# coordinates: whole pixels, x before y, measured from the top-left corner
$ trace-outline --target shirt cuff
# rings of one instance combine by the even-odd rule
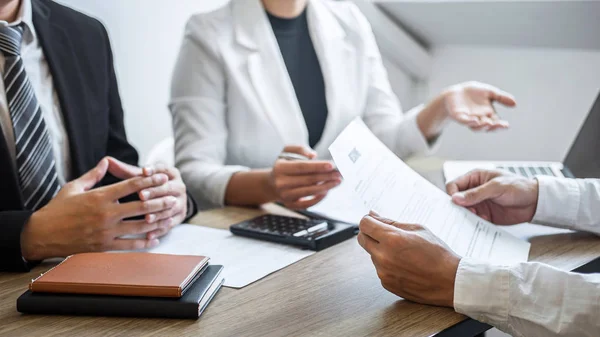
[[[435,151],[438,143],[439,135],[430,141],[425,138],[420,129],[417,122],[417,117],[424,107],[424,105],[422,104],[406,112],[404,121],[400,125],[400,130],[398,130],[399,137],[397,147],[400,149],[405,149],[401,152],[409,154],[429,154]]]
[[[455,281],[454,296],[454,307],[457,312],[468,316],[478,321],[500,327],[506,326],[508,320],[509,302],[509,281],[510,273],[508,267],[503,267],[495,266],[480,262],[470,258],[464,257],[461,261],[458,268]]]
[[[580,194],[579,186],[575,180],[542,176],[537,176],[539,187],[537,209],[532,221],[533,223],[549,225],[564,228],[573,228],[577,221],[577,216],[579,209],[581,195]]]

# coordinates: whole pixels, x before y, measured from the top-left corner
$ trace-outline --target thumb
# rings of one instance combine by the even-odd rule
[[[289,145],[284,148],[284,152],[294,153],[300,155],[305,156],[310,159],[314,159],[317,155],[315,151],[308,147],[299,145]]]
[[[466,191],[456,193],[452,195],[452,200],[457,204],[464,207],[470,207],[478,204],[487,200],[492,199],[498,196],[502,193],[501,188],[498,184],[491,180],[490,182]]]
[[[368,216],[381,222],[385,224],[397,227],[397,222],[388,218],[384,217],[383,217],[373,210],[371,210],[368,215]]]
[[[143,175],[143,171],[140,167],[133,166],[123,162],[112,157],[107,157],[109,165],[108,166],[108,172],[117,178],[124,180]]]
[[[101,181],[105,176],[107,172],[109,166],[109,162],[108,158],[103,158],[97,165],[97,166],[80,177],[74,181],[75,185],[78,186],[81,190],[85,191],[89,190]]]

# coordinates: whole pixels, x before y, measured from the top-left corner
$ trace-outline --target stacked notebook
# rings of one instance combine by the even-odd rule
[[[221,274],[223,266],[208,264],[209,257],[140,253],[87,253],[70,256],[57,266],[33,281],[29,290],[17,299],[17,310],[22,313],[37,314],[148,317],[181,318],[198,318],[221,287],[224,280]]]

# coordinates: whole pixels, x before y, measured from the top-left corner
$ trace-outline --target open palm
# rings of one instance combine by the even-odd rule
[[[509,124],[498,116],[494,107],[493,103],[497,102],[508,107],[512,107],[516,106],[516,102],[513,96],[493,86],[478,82],[466,82],[454,86],[448,89],[445,103],[445,107],[451,119],[469,127],[474,130],[481,130],[492,131],[498,129],[508,128]]]

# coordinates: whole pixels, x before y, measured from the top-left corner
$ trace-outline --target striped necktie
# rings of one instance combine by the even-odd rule
[[[26,209],[35,211],[48,203],[51,199],[60,189],[52,147],[48,130],[42,114],[41,108],[37,100],[32,86],[27,76],[20,53],[23,31],[23,25],[8,27],[0,27],[0,51],[5,55],[5,61],[3,77],[8,107],[13,126],[16,152],[16,161],[20,186],[24,199]]]

